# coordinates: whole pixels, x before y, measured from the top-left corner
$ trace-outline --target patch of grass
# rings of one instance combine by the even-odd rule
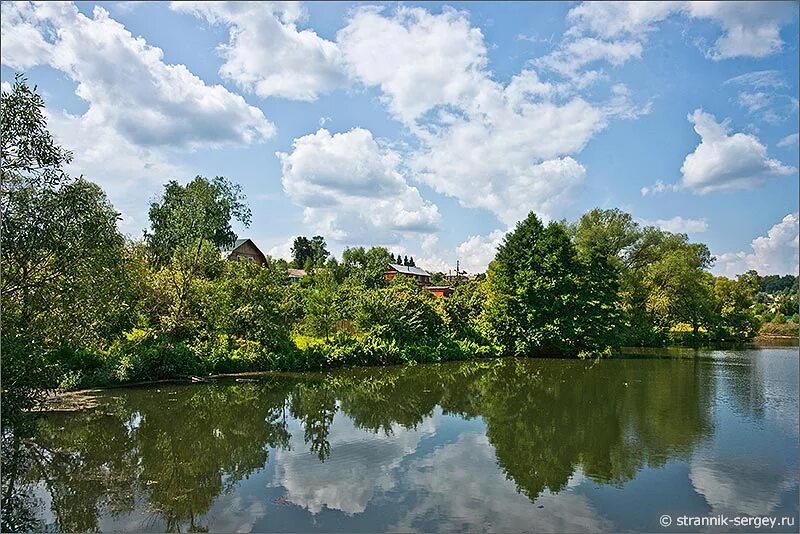
[[[304,350],[311,346],[321,345],[325,344],[325,338],[313,336],[298,334],[292,336],[293,341],[299,350]]]

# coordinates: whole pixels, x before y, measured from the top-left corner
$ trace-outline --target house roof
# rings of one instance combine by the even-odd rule
[[[223,252],[231,252],[239,247],[249,240],[250,239],[236,239],[234,243],[226,245],[219,249]]]
[[[290,277],[303,277],[307,274],[305,270],[301,269],[296,269],[290,268],[286,270],[288,271],[287,272]]]
[[[417,276],[430,276],[430,274],[426,271],[417,267],[407,266],[402,265],[398,264],[391,263],[387,266],[399,273]]]

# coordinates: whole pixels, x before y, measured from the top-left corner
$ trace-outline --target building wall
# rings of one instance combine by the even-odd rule
[[[257,248],[253,246],[250,242],[245,242],[229,254],[228,259],[232,261],[238,260],[253,261],[259,265],[263,266],[265,262],[262,255]]]

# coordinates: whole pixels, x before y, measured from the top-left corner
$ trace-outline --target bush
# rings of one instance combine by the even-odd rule
[[[120,382],[134,382],[155,380],[206,373],[206,369],[199,356],[184,343],[172,341],[159,333],[139,329],[135,329],[126,334],[124,338],[113,343],[109,351],[109,359],[116,363],[114,371],[114,378]]]
[[[91,350],[84,348],[76,348],[68,345],[64,345],[49,355],[48,359],[55,368],[59,381],[59,389],[68,390],[107,385],[113,382],[113,367],[109,363],[107,355],[98,350]]]

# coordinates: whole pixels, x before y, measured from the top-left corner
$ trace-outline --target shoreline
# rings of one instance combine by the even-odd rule
[[[53,390],[42,405],[30,411],[35,414],[58,413],[70,413],[95,409],[101,405],[96,395],[112,390],[130,388],[146,387],[161,384],[178,384],[185,385],[211,383],[226,379],[239,379],[243,382],[254,381],[259,378],[267,377],[284,378],[302,378],[321,373],[346,369],[341,367],[318,371],[248,371],[233,373],[220,373],[204,376],[178,376],[171,378],[128,383],[112,384],[105,386],[66,391]],[[771,342],[783,342],[792,341],[800,343],[800,338],[789,336],[759,336],[743,345],[758,348],[776,348]],[[676,345],[671,345],[664,347],[622,347],[621,355],[640,349],[656,350],[661,349],[686,349],[691,347]],[[381,365],[377,366],[357,366],[353,368],[387,368],[398,367],[398,365]],[[790,345],[778,345],[779,348],[799,345],[794,343]],[[760,342],[766,342],[765,346],[759,347]]]

